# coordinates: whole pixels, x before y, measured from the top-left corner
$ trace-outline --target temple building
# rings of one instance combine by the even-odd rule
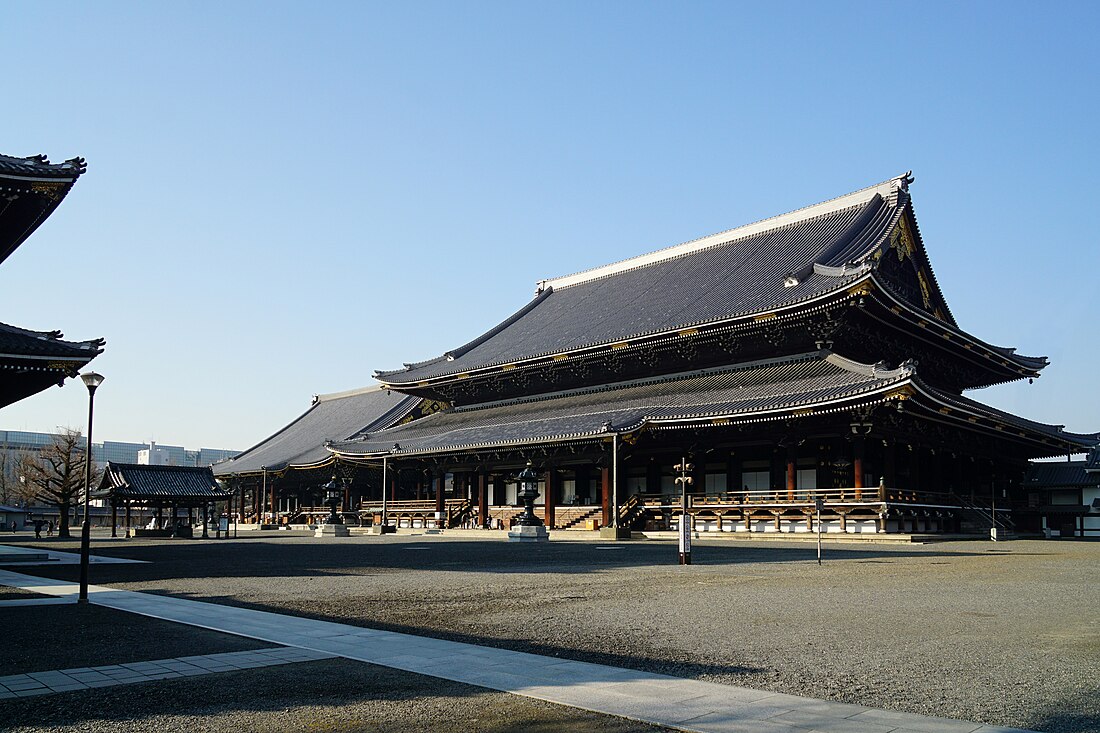
[[[80,175],[86,171],[83,158],[75,158],[59,164],[51,164],[45,156],[22,158],[0,155],[0,264],[13,253],[53,212],[68,193]],[[63,340],[61,331],[34,331],[0,323],[0,407],[16,402],[75,376],[92,359],[102,351],[104,339],[75,342]]]
[[[305,468],[294,480],[282,475],[260,489],[251,463],[214,469],[255,497],[269,494],[268,511],[278,511],[278,493],[325,482],[335,466],[350,487],[344,512],[401,526],[506,525],[517,515],[515,475],[530,461],[542,476],[540,512],[550,528],[601,525],[630,529],[667,529],[678,524],[682,506],[672,467],[685,457],[694,465],[688,511],[695,530],[718,532],[808,532],[816,501],[823,501],[826,531],[853,533],[936,533],[1009,529],[1037,533],[1042,517],[1028,504],[1025,481],[1030,459],[1086,452],[1100,436],[1070,433],[986,406],[963,394],[971,389],[1039,376],[1048,361],[983,341],[959,327],[935,278],[915,217],[907,174],[821,204],[592,270],[537,282],[535,298],[483,335],[434,359],[375,374],[386,394],[410,411],[400,419],[380,419],[375,411],[312,434],[304,460],[276,450],[278,435],[252,451],[272,451],[267,469]]]

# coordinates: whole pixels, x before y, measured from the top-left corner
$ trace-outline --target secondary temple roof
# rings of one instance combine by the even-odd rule
[[[934,410],[958,411],[960,421],[970,424],[985,419],[993,430],[997,424],[1018,428],[1031,439],[1056,438],[1060,446],[1069,442],[1092,445],[1092,437],[1064,434],[1059,426],[1042,425],[997,411],[970,400],[942,393],[915,380],[916,368],[909,364],[890,371],[879,365],[860,364],[825,351],[729,367],[466,407],[453,408],[398,427],[380,431],[369,430],[354,439],[330,444],[329,449],[344,457],[444,453],[498,446],[515,446],[586,440],[647,427],[725,424],[774,420],[845,410],[918,397]]]
[[[903,227],[917,241],[905,244],[906,254],[920,260],[923,306],[902,304],[1001,359],[1018,364],[1032,376],[1047,363],[1045,359],[1015,355],[1014,350],[990,346],[960,332],[938,287],[913,223],[902,222],[910,208],[907,174],[837,199],[638,257],[564,277],[539,281],[536,297],[517,313],[475,340],[438,358],[376,374],[384,383],[401,388],[422,387],[434,380],[460,379],[482,370],[507,369],[532,361],[625,346],[633,340],[688,332],[697,327],[763,314],[770,318],[786,309],[801,308],[872,278],[896,231]]]
[[[224,499],[232,492],[219,487],[209,467],[191,467],[127,464],[108,462],[99,489],[100,495],[109,495],[117,498],[145,500],[196,501]]]
[[[214,465],[214,473],[219,476],[278,471],[291,467],[306,467],[327,462],[333,455],[323,447],[328,441],[345,439],[363,430],[390,426],[407,417],[422,400],[418,398],[390,392],[381,387],[373,386],[367,388],[315,397],[312,405],[303,415],[267,439],[227,461]]]

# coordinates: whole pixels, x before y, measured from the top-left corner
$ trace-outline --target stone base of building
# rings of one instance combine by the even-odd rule
[[[342,524],[320,524],[314,532],[315,537],[350,537],[348,526]]]
[[[627,540],[631,539],[631,529],[624,527],[603,527],[599,530],[601,540]]]
[[[367,530],[367,534],[372,535],[381,535],[385,534],[396,533],[397,529],[396,527],[388,525],[370,525]]]
[[[549,533],[545,526],[541,525],[533,526],[523,525],[519,525],[508,531],[508,538],[510,542],[543,542],[549,540]]]

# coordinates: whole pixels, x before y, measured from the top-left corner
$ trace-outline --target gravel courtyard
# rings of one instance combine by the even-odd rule
[[[553,655],[903,711],[1048,731],[1100,731],[1100,584],[1100,543],[1044,541],[956,542],[919,546],[826,544],[826,563],[818,567],[812,544],[696,541],[693,566],[676,566],[676,546],[668,542],[508,544],[494,534],[470,532],[433,536],[396,536],[319,540],[308,537],[244,535],[233,541],[95,541],[95,553],[152,561],[148,564],[93,565],[91,581],[96,583]],[[75,566],[52,566],[23,571],[75,581]],[[41,546],[70,551],[76,543],[56,541]]]

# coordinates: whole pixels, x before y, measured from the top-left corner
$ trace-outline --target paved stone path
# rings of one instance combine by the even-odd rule
[[[182,677],[332,658],[336,655],[304,649],[281,647],[275,648],[185,657],[139,662],[12,675],[0,677],[0,699],[40,695],[67,691]]]
[[[700,733],[806,733],[812,731],[847,733],[1020,733],[1015,729],[883,710],[531,654],[170,597],[92,586],[89,591],[90,602],[124,611],[507,692],[592,711]],[[75,599],[78,587],[73,583],[41,578],[0,570],[0,584],[39,593]]]

